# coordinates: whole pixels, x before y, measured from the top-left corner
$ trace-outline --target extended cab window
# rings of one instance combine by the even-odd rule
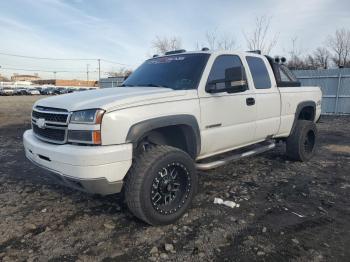
[[[196,89],[209,56],[209,54],[178,54],[180,55],[175,55],[152,58],[146,61],[131,74],[122,86],[129,87],[161,87],[170,88],[176,90]]]
[[[265,64],[263,60],[261,58],[248,56],[246,58],[250,71],[252,75],[253,81],[256,89],[267,89],[271,88],[271,82],[270,77]]]
[[[246,80],[246,78],[244,72],[244,68],[240,58],[238,56],[234,55],[222,55],[218,57],[217,57],[212,66],[208,79],[208,83],[212,81],[223,81],[216,84],[216,89],[225,89],[226,87],[224,80],[225,80],[227,72],[231,69],[241,68],[242,75],[241,78],[242,80]]]

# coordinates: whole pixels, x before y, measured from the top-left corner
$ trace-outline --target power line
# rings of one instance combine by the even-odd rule
[[[14,54],[10,53],[6,53],[0,52],[0,55],[2,55],[16,57],[32,59],[49,60],[62,60],[71,61],[75,60],[80,61],[91,61],[95,60],[96,61],[98,59],[88,58],[59,58],[41,57],[29,56]]]
[[[16,54],[10,53],[0,52],[0,55],[16,57],[23,58],[31,59],[44,60],[66,61],[96,61],[100,60],[97,58],[61,58],[43,57],[29,56]],[[129,64],[125,64],[110,60],[106,59],[100,59],[102,61],[113,64],[116,64],[126,66],[133,66]]]
[[[36,69],[31,69],[34,70],[41,71],[41,70],[53,72],[51,71],[80,71],[79,68],[53,68],[43,67],[45,68],[41,67],[36,67]],[[2,64],[1,62],[1,66],[9,67],[13,67],[17,68],[17,66],[20,66],[22,70],[23,67],[21,65],[7,64]],[[98,70],[97,66],[96,68],[96,72]],[[30,65],[29,66],[30,68]]]
[[[59,73],[82,73],[86,74],[86,71],[79,71],[61,70],[53,70],[55,69],[49,70],[36,69],[30,68],[20,68],[6,67],[2,67],[0,68],[5,70],[22,71],[32,71],[52,73],[54,72]],[[89,71],[89,72],[98,73],[98,70],[91,70],[93,71]],[[101,70],[100,72],[107,73],[110,71],[105,71]]]
[[[36,69],[26,68],[28,69],[21,68],[5,67],[0,68],[3,69],[8,70],[25,71],[31,71],[44,72],[48,72],[53,73],[51,72],[64,73],[85,73],[85,71],[72,71],[64,70],[60,71],[56,70],[48,70]]]
[[[120,63],[110,60],[102,59],[100,60],[108,63],[121,65],[126,66],[131,66],[133,65]]]

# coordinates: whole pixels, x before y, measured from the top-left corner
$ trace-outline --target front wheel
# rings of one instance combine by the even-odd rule
[[[143,152],[134,159],[133,165],[126,178],[125,185],[125,198],[128,208],[135,216],[149,224],[154,225],[161,225],[170,224],[177,220],[185,213],[192,201],[196,192],[197,188],[198,179],[193,159],[185,152],[179,149],[168,146],[155,146]]]
[[[294,160],[301,161],[305,162],[309,160],[313,157],[315,150],[317,138],[317,130],[315,122],[304,120],[298,120],[294,129],[290,136],[287,138],[286,145],[286,152],[288,157]]]

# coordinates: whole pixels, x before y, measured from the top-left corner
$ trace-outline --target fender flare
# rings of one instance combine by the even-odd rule
[[[317,114],[316,113],[316,103],[314,101],[310,100],[308,101],[304,101],[299,103],[297,106],[295,113],[294,121],[292,127],[290,134],[294,131],[298,118],[299,115],[303,108],[308,107],[313,107],[314,109],[314,114]],[[315,115],[313,117],[315,118]]]
[[[158,117],[149,119],[136,123],[131,126],[129,130],[126,138],[126,142],[130,142],[134,144],[134,146],[148,133],[153,130],[159,128],[171,126],[184,126],[189,128],[193,132],[193,136],[190,140],[188,137],[185,141],[191,145],[189,145],[196,156],[200,153],[201,145],[200,129],[196,118],[192,115],[184,114],[174,115]]]

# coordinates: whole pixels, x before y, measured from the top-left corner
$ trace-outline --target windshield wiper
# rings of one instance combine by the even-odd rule
[[[134,87],[136,85],[127,85],[123,84],[119,87]]]

